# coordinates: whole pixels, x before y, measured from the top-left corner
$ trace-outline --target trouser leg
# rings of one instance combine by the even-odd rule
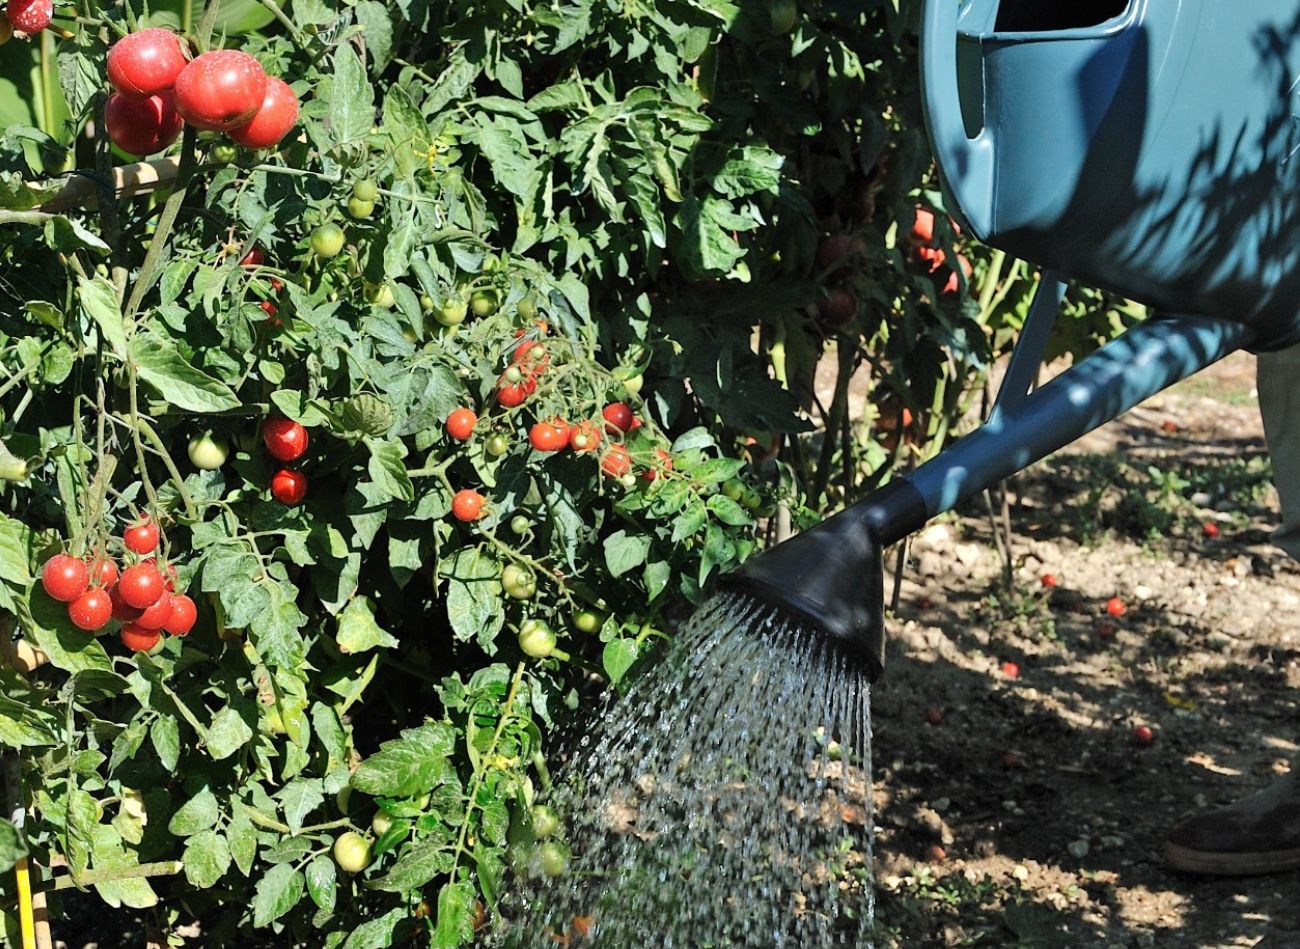
[[[1281,351],[1259,354],[1257,364],[1257,384],[1259,403],[1281,507],[1281,522],[1272,539],[1293,557],[1300,559],[1300,344]]]

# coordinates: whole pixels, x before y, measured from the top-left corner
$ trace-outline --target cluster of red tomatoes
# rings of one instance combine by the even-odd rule
[[[935,216],[932,210],[918,206],[909,239],[915,246],[915,253],[918,259],[928,264],[930,273],[933,274],[946,263],[946,255],[943,249],[935,245],[934,227],[935,223]],[[957,292],[960,288],[961,283],[956,270],[948,268],[948,277],[941,292],[946,294]],[[958,253],[956,259],[964,277],[970,278],[972,267],[965,255]],[[960,227],[954,221],[953,228],[960,235]]]
[[[132,651],[148,651],[158,644],[163,632],[178,636],[188,635],[197,618],[197,606],[188,595],[174,592],[176,573],[170,565],[161,571],[155,556],[160,534],[157,525],[146,518],[124,531],[122,541],[127,551],[141,559],[119,572],[117,564],[107,555],[96,555],[88,561],[61,552],[48,559],[42,567],[41,579],[44,590],[51,598],[66,603],[69,620],[79,628],[91,632],[101,630],[112,619],[122,623],[121,636],[123,643]]]
[[[183,40],[170,30],[152,27],[128,35],[114,43],[107,56],[107,75],[115,90],[105,106],[105,126],[110,139],[122,150],[137,157],[152,154],[172,144],[186,122],[200,130],[224,132],[237,143],[251,149],[269,148],[279,142],[297,122],[298,100],[290,86],[278,77],[268,77],[255,57],[238,50],[214,50],[191,59]]]
[[[602,411],[603,421],[593,419],[571,422],[557,416],[535,421],[528,430],[529,443],[537,452],[552,453],[568,448],[577,453],[591,453],[597,455],[602,473],[629,486],[634,485],[633,460],[626,446],[617,439],[641,427],[642,422],[624,401],[608,403]],[[498,379],[495,394],[497,404],[509,410],[520,406],[536,391],[539,379],[551,364],[545,343],[538,339],[524,339],[515,346],[509,366]],[[449,436],[456,441],[469,441],[479,423],[479,415],[470,407],[460,407],[448,414],[445,425]],[[481,517],[485,498],[476,491],[466,489],[456,492],[452,502],[452,514],[459,521],[473,521]],[[650,482],[658,478],[659,471],[673,468],[672,455],[661,449],[656,449],[657,463],[643,473]],[[508,442],[503,434],[495,433],[488,437],[484,449],[490,456],[501,456],[508,448]],[[602,443],[608,435],[610,440],[602,450]],[[538,324],[544,334],[546,325]]]
[[[290,463],[298,460],[306,453],[309,440],[308,432],[302,424],[287,418],[277,417],[269,419],[264,423],[262,434],[264,446],[271,456],[281,462]],[[298,469],[282,468],[273,474],[270,485],[271,493],[274,499],[286,505],[295,505],[302,501],[307,492],[308,482],[306,475]]]

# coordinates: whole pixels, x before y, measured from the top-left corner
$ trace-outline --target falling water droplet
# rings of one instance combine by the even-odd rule
[[[869,945],[874,906],[872,875],[869,688],[864,671],[817,630],[780,609],[736,594],[722,594],[701,609],[682,631],[666,656],[609,709],[589,744],[557,784],[552,803],[563,817],[570,860],[558,880],[525,868],[502,908],[503,922],[493,944],[508,949],[597,946],[603,949],[761,947],[788,949]]]

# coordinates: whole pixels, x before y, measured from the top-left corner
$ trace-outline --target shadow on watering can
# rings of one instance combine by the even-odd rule
[[[982,241],[1047,268],[993,410],[984,425],[920,467],[813,529],[755,558],[725,580],[806,616],[879,675],[884,663],[882,551],[929,520],[1240,347],[1279,348],[1300,339],[1300,98],[1300,6],[1293,0],[1102,0],[1065,4],[1010,0],[925,0],[922,32],[922,80],[927,122],[941,175],[967,227]],[[1069,276],[1150,305],[1157,313],[1037,390],[1030,391]]]

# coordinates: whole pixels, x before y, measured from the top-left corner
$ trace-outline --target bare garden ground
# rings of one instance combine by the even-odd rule
[[[888,667],[873,695],[879,947],[1249,947],[1268,932],[1270,949],[1300,948],[1300,873],[1245,879],[1202,879],[1170,871],[1160,862],[1162,835],[1181,815],[1249,793],[1291,766],[1300,734],[1300,568],[1268,540],[1278,513],[1254,390],[1254,360],[1243,353],[1174,388],[1015,479],[1008,488],[1013,583],[1007,586],[991,520],[983,505],[931,526],[912,540],[891,631]],[[1113,595],[1125,600],[1125,616],[1108,618],[1104,604]],[[1142,746],[1132,736],[1139,723],[1151,726],[1155,740]]]

